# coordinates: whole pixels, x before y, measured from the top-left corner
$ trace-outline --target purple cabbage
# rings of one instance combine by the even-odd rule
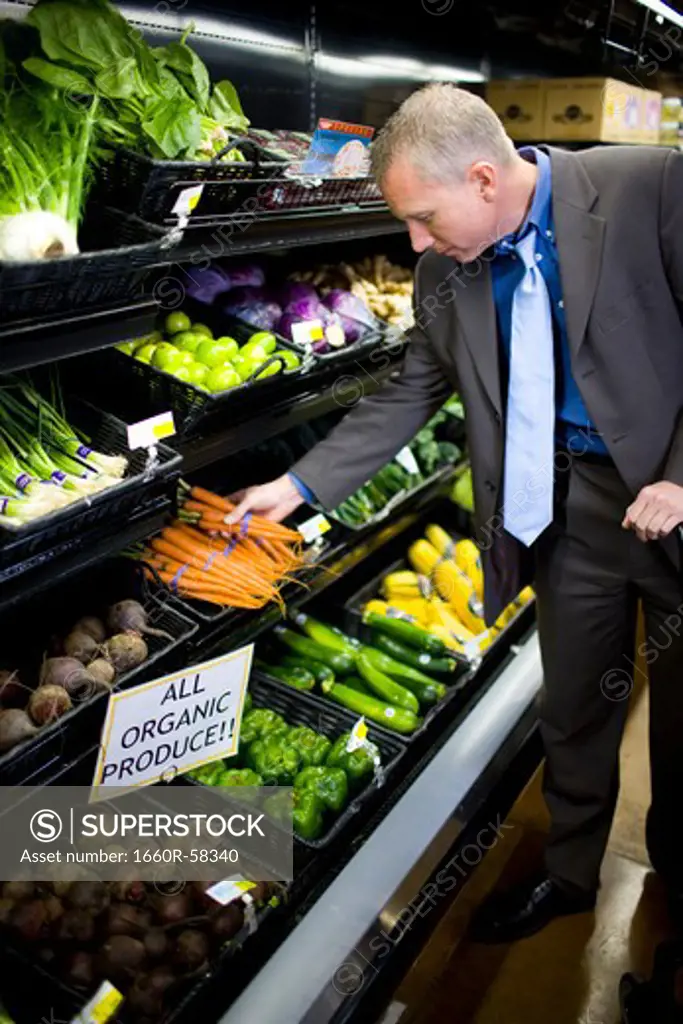
[[[218,296],[229,291],[231,287],[231,281],[227,274],[218,267],[211,266],[204,269],[197,268],[187,273],[188,283],[186,289],[186,294],[202,304],[211,305]]]
[[[256,301],[241,305],[234,305],[229,304],[224,308],[224,312],[236,317],[261,330],[272,331],[282,316],[281,307],[276,303],[269,301]]]
[[[368,328],[375,326],[376,322],[372,313],[362,299],[350,292],[339,289],[334,289],[328,293],[324,300],[325,306],[339,317],[343,329],[347,344],[352,344],[360,340],[365,334]]]
[[[324,314],[326,308],[317,296],[302,298],[289,303],[285,308],[284,312],[289,313],[295,316],[300,320],[305,320],[320,319]]]
[[[241,286],[231,290],[226,297],[226,311],[228,306],[246,306],[253,303],[267,301],[269,297],[264,287]]]
[[[240,267],[230,267],[227,271],[231,288],[246,287],[253,287],[260,288],[264,286],[266,278],[264,272],[260,266],[253,264],[246,264]]]
[[[320,301],[316,290],[311,284],[299,282],[285,282],[277,292],[277,298],[281,305],[286,309],[290,304],[304,300],[315,300]]]
[[[293,341],[293,325],[312,320],[320,320],[324,329],[333,325],[341,326],[343,334],[343,324],[341,318],[321,304],[315,310],[307,308],[308,312],[313,315],[303,316],[296,312],[292,311],[293,307],[299,307],[302,303],[294,303],[283,315],[277,324],[277,332],[286,339]],[[330,351],[331,347],[326,339],[313,343],[313,350],[317,352],[325,352]]]

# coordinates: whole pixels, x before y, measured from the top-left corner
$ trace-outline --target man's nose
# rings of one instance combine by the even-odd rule
[[[434,240],[430,233],[423,225],[412,223],[409,226],[409,233],[412,247],[416,253],[422,253],[434,244]]]

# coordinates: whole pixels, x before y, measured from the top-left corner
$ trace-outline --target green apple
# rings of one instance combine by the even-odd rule
[[[201,363],[194,361],[185,368],[188,370],[189,375],[188,382],[196,386],[203,386],[209,371],[208,367]]]
[[[173,335],[190,330],[191,326],[191,320],[185,313],[178,311],[168,315],[165,322],[165,330],[169,335]]]
[[[188,366],[195,362],[194,356],[192,352],[181,350],[179,350],[180,354],[180,366]]]
[[[278,374],[281,370],[281,364],[277,363],[274,363],[267,366],[257,375],[256,379],[258,380],[272,376]]]
[[[117,350],[125,354],[129,355],[133,355],[135,351],[135,342],[131,341],[123,342],[115,346]]]
[[[156,347],[152,360],[152,365],[156,368],[165,372],[173,374],[183,363],[183,353],[174,346],[167,343],[162,343]]]
[[[239,350],[238,342],[233,338],[229,336],[223,336],[217,339],[217,344],[220,344],[226,347],[229,352],[226,358],[230,360],[236,355]]]
[[[190,370],[188,365],[181,365],[175,370],[174,370],[172,375],[177,379],[184,382],[191,383],[191,375]]]
[[[203,363],[212,369],[222,365],[229,359],[232,350],[230,346],[222,342],[213,340],[208,338],[201,341],[194,354],[196,360]]]
[[[150,364],[153,356],[157,347],[155,344],[149,343],[136,350],[134,358],[145,363]]]
[[[240,375],[229,363],[225,365],[213,368],[208,373],[203,386],[210,392],[215,393],[226,391],[234,387],[239,386],[242,382]]]
[[[260,345],[268,354],[272,354],[275,350],[277,346],[277,338],[273,333],[265,331],[253,333],[244,347],[249,349],[255,345]]]
[[[192,324],[191,331],[196,334],[200,334],[209,338],[213,339],[214,336],[212,330],[208,326],[201,323],[196,324]]]
[[[253,372],[255,368],[254,366],[247,356],[238,353],[231,361],[231,364],[243,380],[250,376]]]
[[[187,352],[194,353],[202,340],[204,340],[202,336],[191,331],[187,331],[173,336],[173,344],[180,349]]]
[[[281,357],[284,363],[285,371],[290,371],[298,368],[301,364],[301,358],[295,353],[286,349],[278,349],[273,354]]]

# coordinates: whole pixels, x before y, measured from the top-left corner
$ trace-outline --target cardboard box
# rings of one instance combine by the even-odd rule
[[[640,117],[639,140],[642,144],[659,145],[662,116],[662,96],[659,92],[640,88]]]
[[[550,79],[545,81],[545,116],[543,136],[547,141],[581,141],[634,143],[639,141],[641,107],[640,88],[611,78],[570,78],[566,79]]]
[[[659,141],[660,145],[678,146],[681,138],[681,123],[683,120],[683,102],[680,97],[664,97],[662,103],[662,108]]]
[[[512,139],[518,141],[544,141],[545,82],[541,79],[521,80],[493,80],[487,84],[486,100],[502,120],[507,132]]]

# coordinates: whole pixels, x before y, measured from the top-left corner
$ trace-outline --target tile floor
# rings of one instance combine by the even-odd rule
[[[649,976],[655,945],[668,935],[662,888],[649,867],[644,842],[644,821],[649,799],[649,774],[647,764],[647,690],[642,688],[633,695],[631,714],[622,749],[622,791],[602,875],[602,887],[595,916],[587,915],[556,921],[536,936],[513,945],[498,947],[471,945],[463,938],[472,910],[500,879],[506,883],[527,872],[530,859],[540,855],[547,818],[540,792],[540,776],[535,777],[512,809],[509,820],[514,826],[486,858],[439,925],[433,937],[400,986],[384,1019],[385,1024],[580,1024],[619,1024],[617,989],[620,977],[629,968]]]

